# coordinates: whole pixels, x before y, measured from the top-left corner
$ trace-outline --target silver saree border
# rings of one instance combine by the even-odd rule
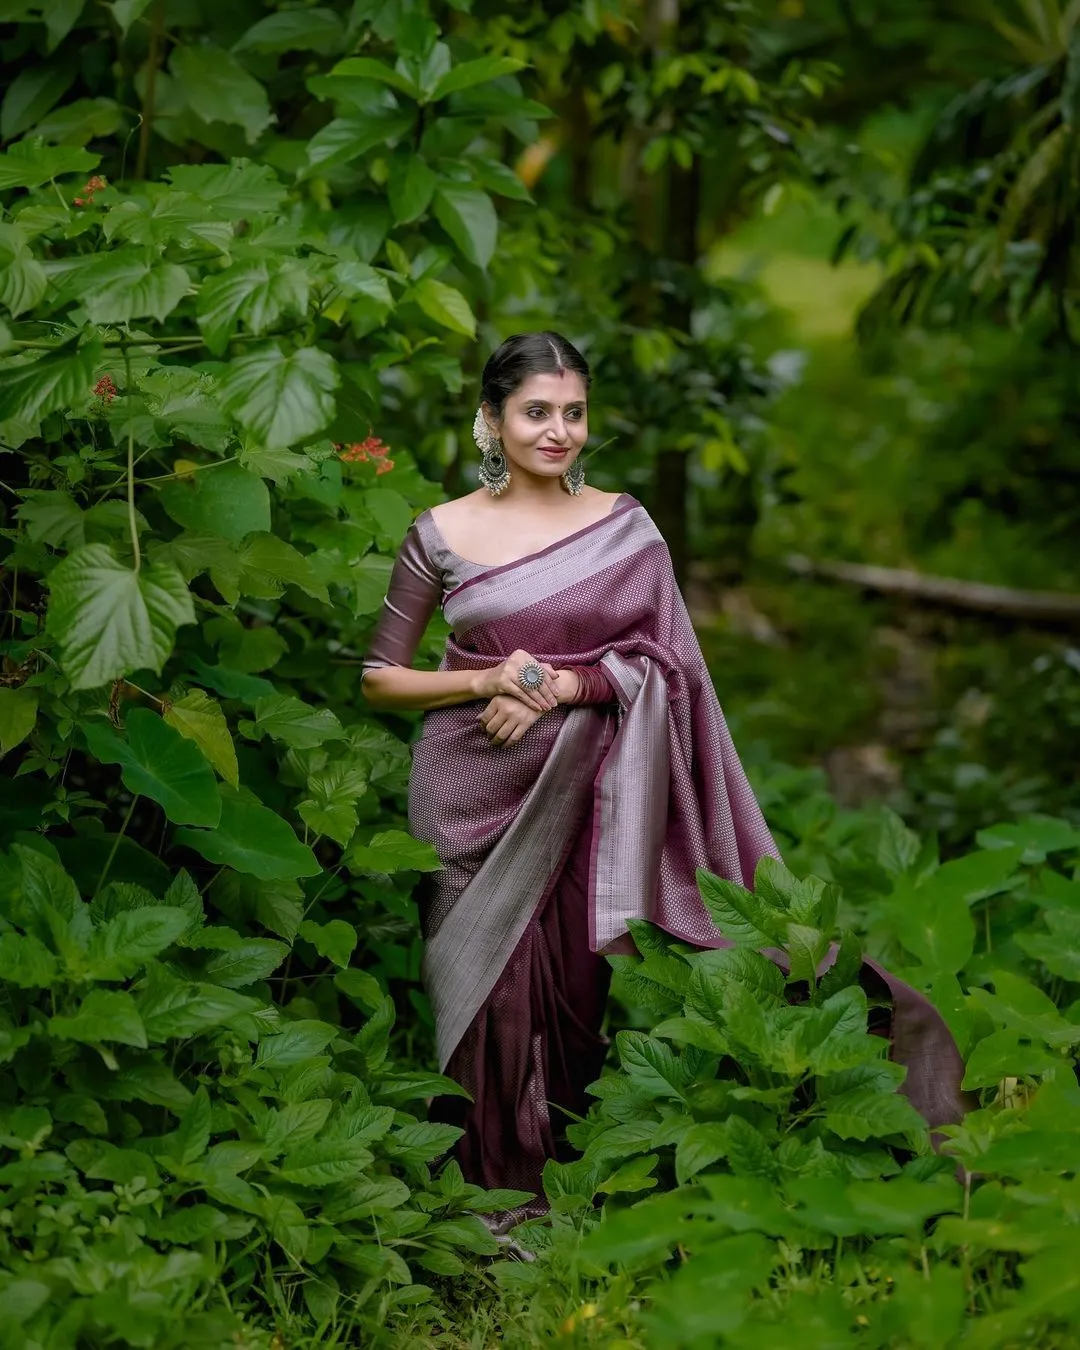
[[[422,974],[434,1015],[439,1067],[444,1072],[456,1046],[492,992],[564,858],[591,798],[596,765],[597,710],[571,707],[543,767],[516,816],[473,879],[461,893],[425,948]]]

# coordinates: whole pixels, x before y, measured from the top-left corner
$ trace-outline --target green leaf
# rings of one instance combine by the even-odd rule
[[[489,83],[508,74],[512,74],[524,68],[525,63],[512,58],[490,55],[459,64],[442,76],[428,93],[432,102],[481,84]]]
[[[498,230],[498,221],[493,204],[487,194],[469,186],[443,180],[434,192],[433,209],[436,218],[468,261],[481,268],[486,268],[494,252]]]
[[[349,163],[377,147],[385,147],[396,142],[410,130],[414,120],[413,115],[389,111],[339,118],[332,121],[313,136],[307,147],[308,167],[307,176]]]
[[[194,197],[208,207],[213,215],[226,219],[244,220],[256,215],[275,213],[281,209],[287,193],[270,166],[234,158],[228,164],[175,164],[166,171],[166,175],[177,189]]]
[[[38,698],[36,691],[24,688],[0,688],[0,757],[21,743],[33,730],[37,720]]]
[[[31,934],[23,935],[10,931],[0,935],[0,968],[3,972],[3,979],[20,988],[49,988],[57,975],[57,959],[38,937]]]
[[[296,1148],[314,1139],[322,1130],[325,1125],[333,1104],[329,1098],[317,1098],[286,1105],[280,1109],[271,1111],[263,1128],[263,1134],[272,1158],[288,1147]]]
[[[76,1013],[70,1016],[52,1016],[48,1023],[49,1034],[55,1038],[73,1040],[85,1043],[113,1042],[145,1049],[147,1045],[147,1034],[135,1002],[130,994],[120,991],[92,990],[83,1000]]]
[[[322,957],[330,960],[339,967],[346,967],[357,943],[357,935],[355,927],[343,920],[334,919],[323,925],[307,919],[300,925],[298,936],[311,943]]]
[[[666,1043],[635,1031],[620,1031],[615,1037],[621,1064],[636,1088],[650,1096],[681,1098],[687,1085],[687,1074],[672,1050]]]
[[[41,66],[26,68],[19,72],[9,84],[0,109],[0,138],[7,143],[31,128],[56,105],[73,83],[76,75],[75,68],[68,62],[58,61]]]
[[[0,369],[0,422],[12,421],[33,425],[52,412],[84,407],[89,401],[95,377],[95,370],[102,356],[102,347],[94,340],[80,347],[73,341],[60,346],[40,359],[19,364],[5,363]]]
[[[142,16],[153,0],[112,0],[111,8],[114,19],[120,29],[124,37],[129,30]]]
[[[15,316],[32,309],[39,303],[47,290],[48,280],[44,269],[34,256],[21,229],[15,225],[0,223],[0,302]]]
[[[177,523],[196,534],[214,535],[238,542],[251,532],[269,531],[271,523],[270,496],[265,484],[259,476],[235,464],[223,465],[164,484],[158,496],[166,512]]]
[[[390,204],[396,221],[400,224],[410,223],[420,217],[429,208],[438,178],[435,173],[420,155],[410,155],[407,159],[394,161],[391,171],[388,190]]]
[[[287,355],[275,346],[267,346],[251,352],[231,363],[219,387],[219,396],[223,407],[267,449],[284,448],[312,437],[332,419],[334,412],[333,392],[339,385],[338,365],[328,354],[316,348],[303,347]]]
[[[302,318],[307,311],[310,288],[309,272],[294,259],[270,259],[265,261],[238,263],[207,279],[200,290],[197,308],[198,323],[212,352],[221,353],[241,322],[253,333],[262,336],[284,317]]]
[[[726,1156],[728,1144],[728,1133],[725,1125],[714,1121],[706,1121],[693,1124],[678,1142],[675,1153],[676,1179],[679,1185],[683,1185],[714,1162]]]
[[[966,965],[974,950],[975,928],[970,909],[961,889],[952,887],[938,880],[940,873],[934,873],[921,887],[900,881],[889,902],[889,913],[901,942],[933,973],[956,973]]]
[[[192,926],[192,915],[182,908],[163,905],[152,905],[121,912],[95,930],[87,954],[87,964],[92,978],[99,980],[121,980],[135,975],[147,960],[162,953]]]
[[[359,873],[388,874],[409,870],[425,872],[441,870],[442,864],[433,846],[418,840],[402,831],[391,830],[377,833],[367,843],[355,846],[348,855],[347,862],[352,870]]]
[[[498,160],[491,159],[481,155],[466,156],[463,161],[473,178],[489,192],[516,200],[532,202],[533,198],[522,180],[512,168]]]
[[[180,824],[215,826],[221,817],[221,804],[212,770],[199,749],[190,741],[148,709],[136,708],[130,712],[125,723],[126,741],[117,736],[104,722],[87,722],[83,729],[90,750],[100,762],[120,765],[124,785],[134,794],[147,796],[160,804],[171,821]]]
[[[907,1099],[899,1093],[884,1094],[871,1089],[859,1087],[825,1101],[825,1125],[842,1139],[866,1140],[872,1138],[884,1138],[899,1134],[913,1134],[917,1137],[925,1137],[926,1127],[923,1119]]]
[[[354,593],[352,609],[355,617],[380,612],[387,591],[393,566],[392,560],[382,555],[369,554],[362,557],[349,569]]]
[[[209,1095],[205,1086],[200,1085],[181,1118],[175,1137],[175,1153],[183,1165],[190,1165],[205,1154],[209,1145],[211,1131],[212,1111]]]
[[[259,1044],[256,1059],[256,1067],[280,1069],[303,1063],[321,1054],[339,1033],[337,1028],[318,1021],[298,1021],[288,1026],[283,1032],[263,1037]]]
[[[215,830],[196,830],[184,828],[177,831],[176,842],[193,848],[208,860],[268,880],[293,878],[318,875],[322,869],[310,849],[300,843],[287,821],[270,809],[224,789],[222,795],[221,821]]]
[[[354,802],[367,791],[368,771],[365,766],[342,760],[331,763],[325,771],[311,774],[308,781],[309,796],[298,805],[298,812],[309,828],[332,839],[344,848],[355,830],[358,821]]]
[[[471,338],[476,338],[476,321],[468,302],[461,292],[448,285],[430,278],[425,278],[416,284],[408,294],[427,316],[443,327]]]
[[[387,1151],[395,1158],[406,1164],[430,1163],[443,1154],[461,1137],[462,1131],[457,1127],[430,1122],[417,1122],[402,1127],[386,1140]]]
[[[211,983],[233,989],[242,988],[269,977],[289,955],[289,948],[286,944],[272,939],[258,938],[245,938],[239,944],[216,953],[208,960],[202,972]]]
[[[757,1177],[775,1179],[778,1170],[776,1160],[764,1135],[742,1116],[732,1115],[726,1123],[727,1147],[727,1157],[732,1170],[737,1176],[747,1178]]]
[[[1052,1054],[1039,1044],[1032,1044],[1013,1029],[1002,1029],[991,1034],[978,1042],[969,1056],[962,1085],[963,1089],[973,1091],[995,1085],[1007,1077],[1034,1078],[1060,1067],[1062,1062],[1060,1056]]]
[[[48,0],[42,7],[42,13],[48,36],[46,50],[50,53],[54,51],[73,28],[81,16],[87,0]]]
[[[754,894],[738,884],[699,869],[697,873],[697,880],[702,899],[713,922],[725,936],[741,946],[764,947],[778,941],[782,942],[784,925],[775,919],[771,910]]]
[[[76,147],[48,147],[37,138],[21,141],[9,147],[6,153],[0,155],[0,192],[16,188],[34,188],[66,174],[87,175],[99,165],[101,157]]]
[[[829,949],[829,937],[818,929],[801,924],[791,923],[787,926],[785,946],[790,958],[790,978],[794,981],[804,980],[812,984],[815,980],[817,968]]]
[[[325,8],[306,8],[272,14],[258,21],[233,44],[233,51],[254,50],[262,52],[286,52],[296,50],[308,50],[331,56],[340,49],[344,41],[344,31],[341,20],[333,11]]]
[[[373,1160],[373,1155],[360,1141],[353,1139],[337,1139],[310,1143],[289,1153],[281,1162],[281,1174],[286,1181],[296,1185],[316,1187],[340,1184],[360,1177]]]
[[[106,139],[116,134],[124,126],[125,116],[123,107],[113,99],[100,97],[77,99],[58,108],[39,121],[34,129],[35,134],[50,142],[67,146],[85,146],[89,141]]]
[[[179,570],[173,565],[144,565],[138,572],[121,564],[106,545],[92,544],[76,550],[49,575],[50,597],[46,627],[61,647],[61,664],[75,689],[93,688],[144,668],[159,674],[174,645],[178,626],[196,621],[192,598]]]
[[[148,1039],[152,1042],[162,1042],[171,1039],[186,1039],[218,1026],[232,1024],[239,1016],[253,1011],[260,1006],[256,1000],[212,984],[180,980],[159,967],[151,967],[151,973],[139,993],[137,1004]]]
[[[294,696],[275,694],[258,699],[255,705],[255,724],[259,735],[268,735],[296,749],[314,748],[329,740],[343,739],[344,732],[335,714],[327,708],[315,708]]]
[[[334,77],[350,77],[365,80],[371,80],[391,86],[414,100],[420,100],[423,92],[416,84],[400,71],[372,58],[358,57],[350,57],[336,64],[329,74]]]
[[[977,842],[986,849],[1005,850],[1018,847],[1023,850],[1022,862],[1030,864],[1044,861],[1049,853],[1077,849],[1080,845],[1080,830],[1065,820],[1046,816],[1032,816],[1015,823],[996,825],[977,833]]]
[[[176,307],[190,288],[190,279],[184,266],[162,260],[153,250],[136,247],[125,247],[96,257],[86,267],[74,270],[61,289],[62,294],[75,290],[91,321],[102,325],[123,323],[135,318],[151,316],[161,323]]]
[[[253,144],[274,120],[265,89],[232,55],[217,46],[206,44],[198,46],[178,46],[171,57],[171,69],[192,111],[206,122],[218,121],[242,127],[248,143]]]
[[[238,767],[233,740],[220,705],[202,690],[194,689],[167,705],[163,715],[166,723],[196,744],[209,763],[234,788],[238,787]]]

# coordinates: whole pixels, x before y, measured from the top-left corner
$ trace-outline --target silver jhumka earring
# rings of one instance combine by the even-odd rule
[[[585,483],[585,470],[579,456],[574,462],[561,476],[562,483],[566,491],[572,496],[577,496],[581,494]]]
[[[510,484],[510,474],[505,454],[498,436],[489,426],[481,408],[477,410],[473,426],[473,438],[481,454],[481,461],[478,472],[478,480],[494,498],[502,494]]]

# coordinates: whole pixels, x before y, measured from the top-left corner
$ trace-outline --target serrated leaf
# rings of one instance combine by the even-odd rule
[[[112,1042],[144,1049],[148,1046],[147,1034],[132,995],[121,991],[93,990],[83,999],[75,1014],[52,1016],[48,1023],[49,1034],[54,1037],[93,1044]]]
[[[307,1101],[290,1104],[270,1112],[262,1132],[272,1157],[288,1148],[297,1148],[315,1138],[323,1129],[333,1104],[329,1098],[316,1098]]]
[[[177,164],[166,170],[166,175],[178,189],[194,197],[207,206],[214,215],[228,219],[243,220],[255,215],[274,213],[280,209],[287,194],[271,167],[265,164],[256,164],[243,159],[234,159],[226,164]]]
[[[298,936],[311,943],[322,957],[330,960],[339,967],[346,967],[357,942],[357,935],[355,927],[343,920],[332,920],[322,925],[311,920],[305,920],[300,927]]]
[[[78,297],[92,322],[103,325],[123,323],[135,318],[152,317],[161,323],[174,310],[188,291],[190,280],[186,269],[178,264],[163,260],[153,250],[134,247],[125,247],[96,257],[85,267],[73,272],[70,285],[77,287]]]
[[[289,955],[289,948],[286,944],[272,939],[258,938],[244,938],[241,942],[215,954],[207,961],[203,969],[205,978],[215,984],[232,989],[242,988],[269,977]]]
[[[337,365],[331,356],[317,348],[305,347],[286,354],[275,346],[268,346],[251,352],[231,363],[219,386],[219,395],[223,407],[264,446],[270,449],[285,448],[314,436],[328,424],[334,415],[334,391],[340,382]]]
[[[256,1057],[256,1066],[262,1068],[272,1068],[276,1070],[303,1063],[320,1054],[339,1035],[338,1028],[316,1021],[309,1020],[292,1023],[282,1032],[266,1036],[260,1041]]]
[[[329,598],[325,584],[319,580],[309,559],[286,541],[268,532],[256,532],[244,539],[236,554],[239,567],[237,582],[240,593],[274,599],[282,594],[286,585],[294,585],[316,600],[328,604]]]
[[[270,259],[265,261],[238,263],[207,279],[200,290],[197,308],[198,323],[212,352],[221,353],[240,323],[257,336],[266,333],[284,316],[301,317],[306,313],[310,289],[309,273],[298,261],[291,259]]]
[[[486,268],[494,253],[498,230],[498,219],[490,197],[470,186],[443,180],[435,190],[432,205],[435,217],[469,262],[482,269]]]
[[[443,327],[471,338],[476,336],[476,320],[467,300],[461,292],[446,284],[431,278],[425,278],[417,283],[408,294],[427,316]]]
[[[48,989],[56,978],[58,966],[56,957],[40,939],[31,933],[25,935],[10,931],[0,935],[0,969],[3,973],[2,978],[14,986],[27,989]]]
[[[191,927],[192,919],[189,912],[181,908],[164,905],[150,905],[120,912],[95,930],[87,954],[87,967],[93,978],[99,980],[118,980],[134,976],[147,960],[163,952]]]
[[[918,1136],[925,1135],[926,1127],[924,1120],[906,1098],[898,1093],[883,1094],[864,1087],[860,1087],[825,1101],[825,1125],[842,1139],[864,1140],[914,1132]]]
[[[173,565],[144,565],[138,572],[122,565],[106,545],[92,544],[75,551],[49,574],[50,599],[46,625],[61,647],[61,664],[75,689],[90,689],[143,668],[158,673],[174,648],[177,627],[195,621],[193,599],[179,570]]]
[[[676,1147],[675,1156],[676,1178],[679,1185],[684,1185],[692,1178],[718,1160],[726,1156],[728,1145],[728,1131],[723,1123],[712,1121],[694,1123],[681,1137]]]
[[[681,1098],[687,1085],[687,1074],[669,1045],[640,1032],[622,1031],[615,1038],[621,1063],[636,1087],[650,1096]]]
[[[35,690],[23,688],[0,688],[0,756],[5,755],[29,736],[36,724],[38,708],[38,697]]]
[[[34,188],[66,174],[89,174],[99,165],[102,156],[90,153],[80,148],[46,146],[37,138],[20,141],[8,147],[6,153],[0,154],[0,192],[15,188]]]
[[[120,765],[123,782],[132,793],[147,796],[161,805],[169,819],[175,823],[206,826],[217,826],[221,815],[221,804],[213,774],[204,756],[194,744],[148,709],[136,708],[129,713],[125,725],[127,740],[120,739],[104,722],[87,722],[83,729],[90,750],[100,762]]]
[[[778,923],[771,910],[754,894],[738,884],[699,869],[697,875],[698,887],[705,905],[713,922],[727,938],[741,946],[764,947],[783,939],[783,924]]]
[[[196,744],[209,763],[234,788],[238,787],[238,767],[233,740],[220,705],[200,689],[193,689],[168,705],[163,715],[166,723]]]
[[[221,1025],[228,1025],[241,1015],[254,1011],[259,1005],[256,1000],[212,984],[184,981],[152,967],[153,974],[139,992],[138,1007],[148,1039],[153,1042],[188,1038]]]
[[[267,880],[286,879],[318,875],[322,869],[310,849],[300,843],[290,826],[280,815],[266,807],[223,789],[221,815],[218,827],[212,830],[179,829],[175,841],[193,848],[208,860]]]
[[[15,316],[32,309],[40,302],[47,289],[47,276],[41,265],[35,258],[22,232],[16,225],[0,224],[0,302]]]
[[[428,871],[441,870],[442,864],[433,846],[418,840],[402,831],[391,830],[376,833],[368,843],[355,846],[348,855],[347,862],[352,870],[361,873],[390,874],[405,870]]]
[[[774,1180],[778,1172],[777,1164],[772,1151],[764,1135],[743,1117],[732,1115],[726,1123],[725,1130],[727,1138],[727,1157],[732,1170],[739,1177],[760,1177]]]
[[[197,46],[181,45],[174,49],[170,64],[173,73],[191,109],[206,122],[218,121],[242,127],[249,145],[254,143],[274,119],[265,88],[231,54],[209,43]]]
[[[33,425],[52,412],[73,408],[82,408],[88,402],[103,349],[98,341],[90,341],[79,347],[72,341],[38,359],[18,364],[9,362],[0,367],[0,422],[15,422]]]
[[[281,1176],[292,1184],[316,1187],[342,1184],[360,1176],[373,1161],[373,1155],[360,1141],[352,1139],[334,1139],[305,1145],[287,1154],[280,1164]]]
[[[386,1140],[387,1150],[395,1157],[406,1163],[429,1163],[443,1154],[461,1137],[462,1131],[457,1127],[430,1122],[418,1122],[401,1127]]]
[[[212,1114],[210,1098],[205,1086],[200,1085],[181,1118],[175,1137],[175,1152],[182,1164],[188,1165],[194,1162],[206,1152],[209,1144]]]
[[[275,695],[259,698],[255,704],[255,725],[259,735],[268,735],[296,749],[313,749],[328,740],[343,739],[344,732],[336,716],[328,708],[316,708],[291,695]]]

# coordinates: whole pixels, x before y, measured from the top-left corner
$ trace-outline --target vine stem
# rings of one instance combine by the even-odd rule
[[[141,568],[141,552],[138,535],[135,504],[134,443],[133,424],[129,407],[127,445],[127,495],[128,517],[134,557],[134,569],[137,574]],[[126,393],[130,404],[132,384],[130,353],[125,349],[125,375]]]
[[[94,899],[103,886],[113,862],[121,840],[125,835],[139,798],[139,794],[133,794],[132,799],[119,832],[116,836],[94,891]]]

